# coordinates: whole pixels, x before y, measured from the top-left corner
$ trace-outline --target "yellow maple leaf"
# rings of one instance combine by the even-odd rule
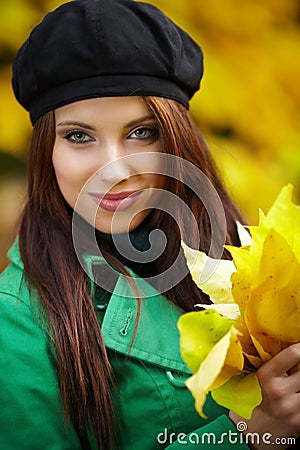
[[[196,408],[200,415],[204,417],[202,409],[208,392],[222,385],[234,375],[242,371],[244,364],[244,359],[241,346],[231,320],[223,317],[214,310],[206,310],[199,312],[193,312],[185,314],[179,319],[178,326],[181,333],[181,349],[184,359],[194,373],[187,381],[186,384],[194,396],[196,403]],[[194,341],[195,332],[202,339]]]
[[[241,247],[226,246],[233,258],[233,262],[221,261],[212,263],[204,253],[190,249],[183,244],[184,251],[193,279],[202,290],[209,295],[214,305],[203,305],[204,311],[184,314],[179,321],[180,339],[182,356],[193,372],[192,377],[185,382],[195,398],[196,409],[202,415],[207,393],[211,391],[214,399],[219,403],[246,418],[250,418],[253,408],[261,402],[261,393],[255,370],[284,348],[300,340],[300,235],[299,231],[300,219],[300,208],[292,202],[293,185],[287,185],[282,190],[266,216],[261,211],[258,226],[249,227],[252,239],[244,234]],[[208,278],[202,276],[208,263],[210,268],[215,266],[217,271]],[[191,319],[194,326],[192,335],[189,327]],[[222,332],[211,334],[215,328]],[[200,358],[198,349],[203,349]],[[201,326],[201,332],[197,331],[197,326]],[[239,229],[240,235],[244,232]],[[197,364],[193,363],[196,357]]]

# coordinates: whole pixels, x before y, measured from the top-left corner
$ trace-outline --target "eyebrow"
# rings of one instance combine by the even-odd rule
[[[70,126],[75,126],[93,131],[96,131],[96,129],[90,125],[87,124],[82,122],[70,120],[66,120],[68,121],[63,121],[58,124],[57,127]],[[144,116],[132,121],[125,124],[125,128],[128,128],[136,125],[147,120],[151,120],[155,119],[154,115],[152,114]]]
[[[82,122],[75,121],[69,120],[67,121],[63,121],[58,124],[57,127],[68,126],[78,126],[78,127],[87,129],[93,131],[95,131],[95,128],[89,125]]]
[[[140,123],[148,120],[152,120],[156,118],[153,116],[155,115],[151,114],[139,118],[130,122],[125,125],[126,128],[134,126]]]

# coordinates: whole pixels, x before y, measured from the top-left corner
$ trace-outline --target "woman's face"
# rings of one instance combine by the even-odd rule
[[[59,108],[55,111],[56,137],[53,152],[53,165],[60,190],[67,203],[91,224],[101,231],[107,233],[122,233],[136,228],[146,217],[157,200],[159,193],[155,188],[163,188],[163,178],[160,174],[160,155],[162,151],[162,144],[157,123],[152,113],[140,97],[103,97],[75,102]]]

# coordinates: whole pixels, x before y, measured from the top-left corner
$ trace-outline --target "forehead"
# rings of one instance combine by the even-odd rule
[[[68,104],[55,110],[55,117],[57,123],[62,120],[75,119],[95,122],[107,120],[117,122],[126,122],[146,116],[151,115],[151,111],[141,97],[134,96],[132,97],[102,97],[83,100]]]

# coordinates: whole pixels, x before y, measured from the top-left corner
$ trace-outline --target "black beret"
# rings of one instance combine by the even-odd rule
[[[13,64],[13,87],[16,98],[23,107],[29,111],[32,123],[41,115],[60,106],[82,99],[105,96],[154,95],[177,100],[188,108],[188,101],[199,88],[203,72],[203,57],[201,49],[191,37],[154,6],[146,3],[129,0],[76,0],[64,4],[45,16],[42,22],[34,28],[30,35],[18,52]]]

